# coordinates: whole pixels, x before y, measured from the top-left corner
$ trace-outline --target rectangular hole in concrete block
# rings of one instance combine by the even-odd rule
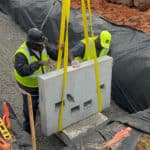
[[[102,89],[106,88],[105,87],[105,84],[101,84],[100,87]]]
[[[80,106],[78,105],[79,106],[72,107],[71,110],[72,113],[76,112],[80,110]]]
[[[85,102],[84,101],[84,105],[83,103],[84,107],[90,107],[92,104],[92,99],[89,100]]]
[[[61,105],[62,102],[61,101],[56,103],[55,104],[55,109],[59,109]],[[65,103],[64,104],[65,106]]]

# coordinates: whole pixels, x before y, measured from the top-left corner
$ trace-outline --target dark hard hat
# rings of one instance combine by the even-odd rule
[[[41,30],[40,30],[36,28],[32,28],[28,30],[27,37],[27,41],[32,43],[39,44],[45,44],[46,40],[46,38]]]

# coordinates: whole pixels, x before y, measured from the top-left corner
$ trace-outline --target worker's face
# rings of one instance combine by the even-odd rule
[[[100,38],[98,37],[95,41],[96,47],[100,49],[102,48],[101,44],[100,43]]]
[[[44,47],[45,46],[41,44],[37,44],[33,43],[31,45],[32,49],[36,50],[37,51],[42,51]]]

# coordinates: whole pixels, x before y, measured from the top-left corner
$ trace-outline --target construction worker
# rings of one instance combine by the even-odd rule
[[[106,30],[102,31],[99,35],[100,36],[90,37],[88,38],[89,42],[90,55],[90,59],[93,59],[94,57],[94,43],[95,45],[97,57],[101,57],[108,54],[110,49],[111,41],[111,39],[112,37],[110,32]],[[82,39],[76,46],[71,49],[70,48],[69,56],[69,60],[73,66],[78,65],[79,63],[79,61],[86,61],[87,59],[87,55],[85,51],[86,40],[84,39]]]
[[[40,30],[36,28],[30,28],[27,34],[27,41],[22,43],[22,45],[17,50],[14,55],[14,72],[15,78],[20,88],[29,93],[32,95],[33,112],[34,118],[34,122],[36,118],[36,114],[38,107],[39,100],[38,83],[38,75],[40,74],[44,74],[50,71],[49,67],[50,63],[49,59],[57,60],[58,51],[50,49],[48,45],[47,46],[47,42],[46,38]],[[23,124],[23,129],[30,133],[30,128],[29,117],[27,101],[27,95],[23,94],[22,93],[23,99],[23,112],[25,120]]]

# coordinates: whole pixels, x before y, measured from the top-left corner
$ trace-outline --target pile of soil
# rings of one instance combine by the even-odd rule
[[[136,29],[144,32],[150,34],[150,9],[149,9],[145,11],[140,11],[140,10],[135,8],[131,8],[125,5],[121,4],[116,4],[110,3],[105,0],[91,0],[91,5],[92,11],[93,13],[97,13],[103,16],[107,19],[115,23],[115,24],[122,25],[126,25],[132,27]],[[81,1],[79,0],[72,0],[72,7],[78,9],[82,8],[81,7]]]

